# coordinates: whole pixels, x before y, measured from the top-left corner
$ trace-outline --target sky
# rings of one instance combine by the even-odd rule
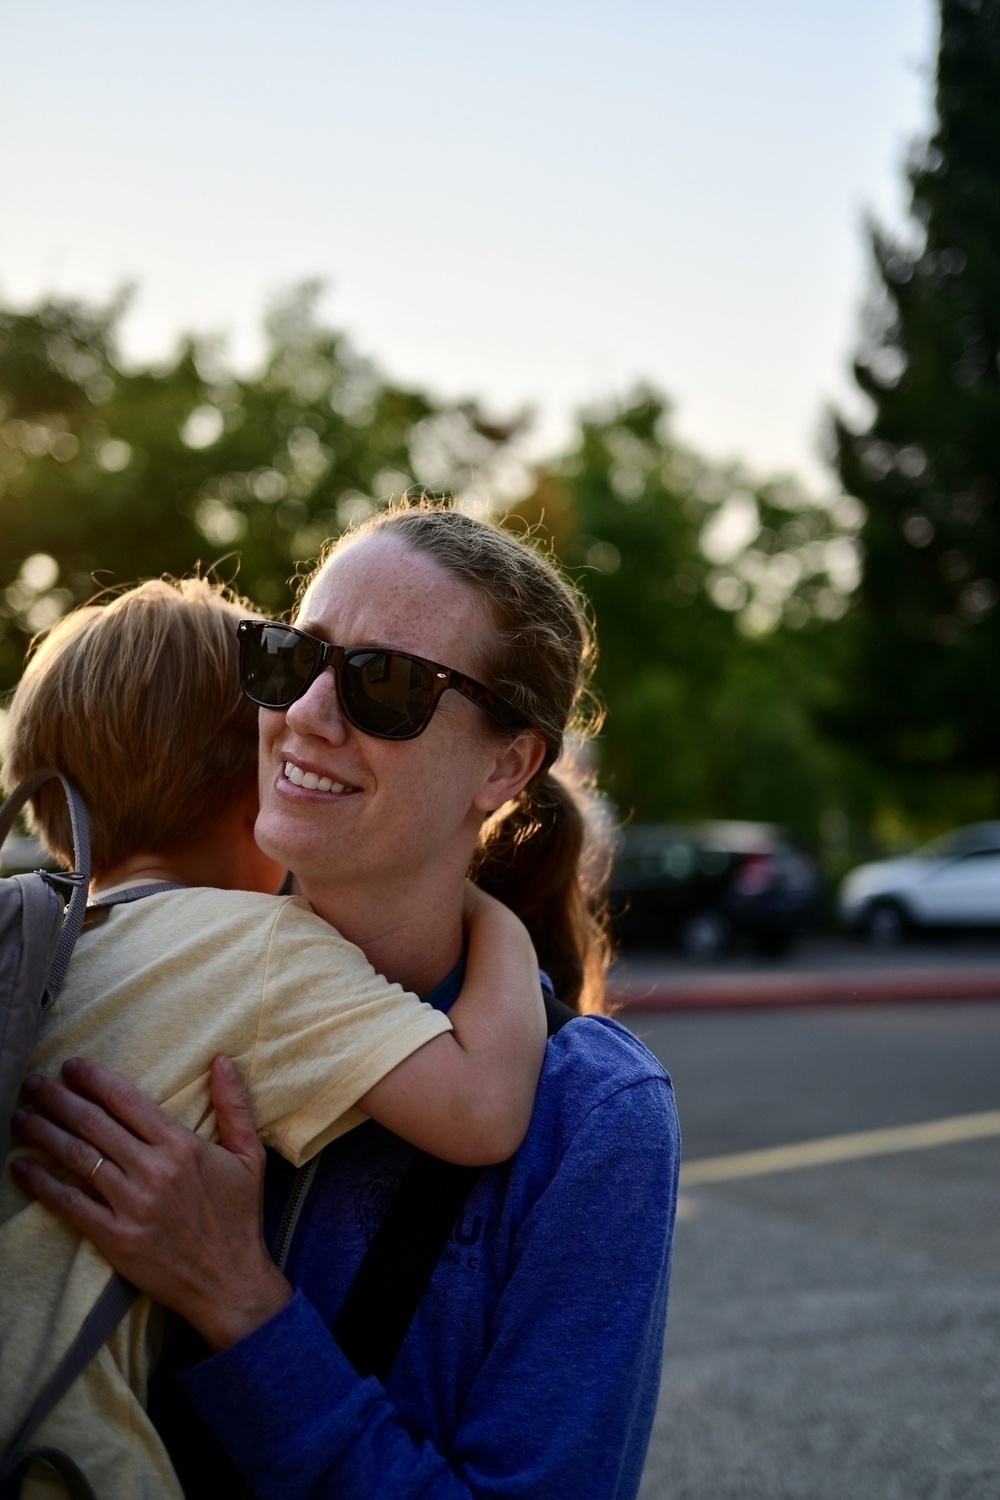
[[[275,294],[306,277],[324,281],[323,313],[393,378],[449,397],[479,395],[498,416],[532,406],[537,453],[566,443],[574,411],[650,381],[671,399],[677,436],[714,458],[744,462],[755,474],[796,473],[820,494],[835,488],[820,454],[823,417],[831,402],[860,413],[848,373],[868,277],[864,216],[904,224],[906,149],[930,127],[936,11],[929,0],[503,0],[240,0],[30,0],[0,0],[0,302],[24,306],[51,292],[104,300],[127,281],[137,288],[122,334],[130,362],[165,359],[183,331],[226,334],[232,359],[247,369],[261,356],[261,316]]]

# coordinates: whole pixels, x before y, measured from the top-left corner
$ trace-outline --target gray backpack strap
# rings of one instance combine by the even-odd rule
[[[73,837],[75,869],[70,876],[46,877],[54,886],[69,881],[73,889],[61,928],[59,942],[50,967],[42,1003],[44,1009],[53,1001],[62,987],[71,954],[81,930],[88,898],[91,870],[89,822],[83,801],[73,784],[61,773],[53,769],[44,769],[27,776],[10,795],[0,809],[0,846],[5,841],[17,816],[32,795],[49,780],[56,778],[61,782],[68,802]]]
[[[0,981],[5,980],[30,1003],[0,1007],[0,1061],[8,1052],[24,1065],[34,1049],[41,1014],[59,994],[86,913],[91,871],[89,824],[84,803],[70,781],[54,770],[43,770],[23,780],[0,808],[0,846],[9,834],[16,817],[33,793],[55,776],[62,782],[69,806],[76,868],[71,875],[40,874],[11,877],[12,899],[0,913],[0,956],[3,951],[4,915],[10,923],[10,953],[15,956],[16,969],[6,976],[0,964]],[[67,1454],[47,1446],[27,1447],[31,1437],[116,1328],[137,1297],[137,1289],[116,1273],[89,1313],[73,1341],[33,1405],[0,1464],[0,1500],[16,1500],[29,1465],[36,1460],[54,1468],[73,1500],[95,1500],[94,1492],[82,1471]],[[107,906],[125,903],[177,886],[166,882],[135,887],[100,898],[94,905]],[[4,1133],[21,1079],[21,1069],[12,1064],[8,1072],[14,1092],[10,1100],[0,1100]],[[70,900],[64,911],[60,886],[71,885]]]
[[[88,910],[130,903],[140,899],[166,891],[190,889],[182,883],[163,881],[132,887],[96,898],[88,903]]]
[[[31,1435],[49,1414],[94,1357],[131,1307],[138,1295],[137,1288],[116,1273],[100,1295],[64,1356],[36,1400],[10,1445],[0,1473],[0,1485],[16,1475],[18,1485],[28,1463],[35,1457],[47,1459],[65,1480],[64,1466],[69,1466],[86,1488],[70,1488],[74,1498],[92,1496],[91,1488],[79,1468],[59,1450],[40,1448],[32,1451],[26,1447]],[[16,1496],[17,1487],[10,1491]]]
[[[64,904],[57,891],[37,875],[22,875],[0,880],[0,1166],[9,1150],[9,1124],[38,1037],[42,1015],[42,998],[64,919]]]
[[[27,1066],[37,1041],[42,1014],[58,993],[85,914],[90,874],[89,826],[84,805],[72,784],[54,770],[43,770],[23,780],[0,808],[0,845],[6,839],[20,810],[39,787],[55,777],[61,781],[69,804],[77,868],[71,876],[59,876],[46,872],[18,875],[0,881],[0,1159],[6,1156],[9,1139],[9,1123]],[[65,900],[67,882],[72,893],[67,907]]]
[[[31,1464],[37,1461],[45,1464],[57,1474],[70,1500],[99,1500],[91,1485],[76,1463],[60,1450],[44,1446],[40,1446],[27,1452],[18,1454],[11,1468],[0,1471],[0,1500],[19,1500],[22,1485]]]
[[[72,1459],[60,1450],[47,1447],[30,1448],[26,1447],[32,1434],[51,1412],[95,1356],[128,1312],[139,1294],[137,1288],[116,1272],[92,1308],[73,1341],[37,1398],[10,1445],[0,1470],[0,1500],[17,1500],[23,1478],[29,1464],[34,1460],[44,1461],[56,1470],[73,1500],[97,1500],[88,1480]],[[106,907],[128,903],[162,891],[185,888],[177,883],[159,882],[131,888],[96,899],[90,906]]]

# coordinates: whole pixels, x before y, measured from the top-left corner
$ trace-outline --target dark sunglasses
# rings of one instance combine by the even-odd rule
[[[503,728],[511,731],[530,727],[527,720],[505,699],[472,678],[434,662],[401,651],[367,646],[348,648],[333,645],[296,628],[286,625],[244,620],[238,624],[241,686],[246,697],[261,707],[283,711],[303,696],[327,666],[334,670],[340,705],[345,718],[357,729],[375,737],[396,740],[413,739],[425,730],[443,693],[450,688],[468,698]]]

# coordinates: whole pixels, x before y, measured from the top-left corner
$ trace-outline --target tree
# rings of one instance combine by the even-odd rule
[[[465,492],[470,504],[520,424],[490,424],[473,402],[447,405],[390,383],[341,336],[322,327],[315,316],[316,286],[305,286],[280,301],[267,321],[268,349],[264,369],[253,378],[238,378],[227,369],[218,342],[187,340],[166,369],[125,370],[118,356],[115,333],[124,308],[122,299],[103,310],[55,300],[29,313],[0,312],[0,689],[15,682],[31,635],[101,588],[215,563],[261,606],[279,612],[291,604],[290,578],[353,518],[368,513],[385,496],[415,487]]]
[[[829,665],[825,622],[842,616],[858,576],[853,536],[860,508],[848,500],[830,512],[788,481],[756,485],[739,468],[714,466],[684,448],[672,436],[663,397],[645,388],[623,404],[588,413],[581,421],[578,440],[564,458],[540,471],[534,492],[514,509],[519,517],[548,534],[556,552],[582,585],[596,616],[600,641],[597,689],[609,712],[599,744],[602,780],[622,812],[644,819],[682,819],[708,816],[762,818],[790,824],[815,839],[823,810],[845,803],[836,753],[825,746],[810,721],[811,704],[828,690]]]
[[[936,129],[908,165],[912,196],[909,235],[893,236],[877,226],[870,233],[877,280],[853,373],[874,410],[860,432],[838,417],[834,424],[836,459],[844,489],[868,509],[862,537],[866,558],[859,602],[849,627],[853,651],[840,702],[828,722],[879,762],[929,786],[947,770],[997,775],[1000,765],[1000,281],[1000,0],[940,0],[940,38],[936,83]]]
[[[504,478],[509,492],[519,423],[490,424],[473,402],[449,405],[389,383],[341,337],[316,322],[313,288],[286,297],[269,319],[267,359],[259,374],[240,379],[227,369],[218,344],[190,339],[164,369],[125,370],[115,347],[121,303],[104,310],[53,302],[29,313],[0,312],[0,688],[16,680],[29,638],[97,588],[214,562],[261,606],[279,612],[290,604],[289,578],[352,518],[410,487],[462,492],[464,505],[480,505]],[[623,403],[584,415],[569,452],[544,467],[514,517],[542,526],[593,602],[602,648],[597,687],[610,711],[600,746],[602,777],[623,812],[646,818],[750,817],[785,822],[814,839],[824,811],[852,805],[842,755],[823,742],[812,722],[813,707],[831,696],[833,634],[824,626],[842,615],[856,579],[856,501],[820,506],[789,481],[756,484],[740,468],[711,465],[675,441],[662,396],[644,388]]]

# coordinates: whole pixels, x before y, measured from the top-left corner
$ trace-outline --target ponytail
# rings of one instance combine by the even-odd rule
[[[515,911],[529,931],[542,968],[550,976],[557,996],[580,1012],[600,1012],[604,1009],[606,971],[609,955],[602,895],[608,860],[592,845],[601,840],[588,825],[582,794],[565,779],[549,770],[485,825],[471,875],[479,887]]]

